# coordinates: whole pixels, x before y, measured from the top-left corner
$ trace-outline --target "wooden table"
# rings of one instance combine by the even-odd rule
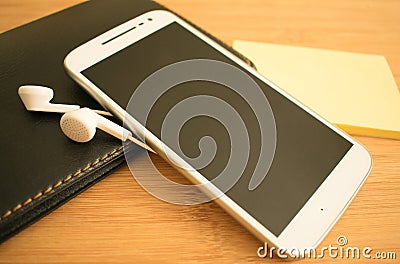
[[[161,261],[165,263],[188,262],[230,263],[235,262],[269,262],[279,260],[259,259],[256,252],[261,243],[257,240],[213,202],[195,206],[179,206],[161,202],[141,189],[125,166],[41,220],[0,245],[0,263],[54,262],[58,263],[157,262]],[[225,0],[160,0],[164,4],[228,43],[235,39],[242,39],[385,55],[400,88],[400,1],[395,0],[355,1],[341,0],[329,1],[309,0],[305,1]],[[361,137],[355,137],[371,151],[374,161],[373,171],[357,197],[321,245],[335,244],[338,235],[346,235],[351,246],[368,246],[377,251],[396,251],[398,264],[400,257],[400,230],[399,226],[400,212],[400,141]],[[0,0],[0,32],[4,31],[80,2],[80,0]],[[182,177],[160,159],[156,158],[158,165],[175,178]],[[339,260],[326,257],[318,263],[333,263]],[[396,263],[396,260],[386,261],[370,260],[369,263]],[[147,171],[144,166],[141,171],[146,175]]]

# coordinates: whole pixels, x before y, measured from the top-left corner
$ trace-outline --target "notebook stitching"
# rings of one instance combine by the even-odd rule
[[[45,195],[58,188],[72,179],[84,173],[89,169],[99,164],[99,163],[112,156],[117,152],[123,149],[123,146],[120,146],[109,153],[97,159],[83,168],[69,175],[63,179],[32,197],[23,202],[20,203],[16,206],[10,210],[6,212],[1,216],[0,221],[2,221],[10,216],[22,208],[30,204],[41,197]]]

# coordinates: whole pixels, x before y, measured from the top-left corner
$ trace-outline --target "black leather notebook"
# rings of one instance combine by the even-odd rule
[[[0,35],[0,104],[2,108],[0,112],[1,128],[0,135],[1,141],[0,154],[2,171],[0,177],[0,242],[42,217],[97,181],[125,161],[121,141],[99,130],[93,140],[84,144],[73,142],[64,135],[59,126],[60,114],[50,113],[28,112],[24,107],[17,93],[19,85],[32,84],[47,86],[54,89],[55,95],[53,102],[57,103],[76,104],[94,109],[102,108],[80,88],[66,73],[63,67],[63,60],[68,53],[79,45],[120,24],[148,11],[165,8],[158,4],[147,0],[91,0],[7,32]],[[132,151],[140,152],[139,146]]]

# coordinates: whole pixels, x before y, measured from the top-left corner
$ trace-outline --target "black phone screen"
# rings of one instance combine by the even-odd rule
[[[242,118],[249,133],[250,145],[250,153],[247,165],[239,180],[226,194],[234,201],[278,237],[353,145],[350,142],[325,125],[300,107],[252,74],[251,78],[257,83],[268,100],[274,115],[276,130],[276,150],[270,169],[261,184],[255,190],[249,190],[249,182],[257,160],[260,147],[260,133],[257,120],[245,100],[229,88],[217,83],[202,81],[185,82],[177,85],[161,96],[153,106],[145,125],[152,133],[161,139],[163,121],[174,106],[183,100],[201,94],[220,98],[236,109]],[[178,62],[195,59],[210,59],[224,62],[242,68],[232,60],[176,22],[174,22],[81,72],[122,107],[126,107],[133,92],[147,77],[163,67]],[[213,137],[217,146],[217,151],[212,162],[198,171],[209,180],[213,178],[224,168],[231,151],[229,134],[223,124],[207,116],[201,115],[189,120],[181,129],[179,136],[182,151],[189,157],[195,157],[199,152],[199,140],[205,136]],[[130,113],[134,118],[136,113]],[[206,102],[203,107],[208,107]]]

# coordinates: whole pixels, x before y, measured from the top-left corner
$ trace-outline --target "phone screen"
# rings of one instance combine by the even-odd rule
[[[235,202],[278,237],[353,145],[351,143],[255,76],[250,75],[260,87],[270,103],[275,119],[277,138],[275,155],[267,176],[257,188],[250,191],[248,186],[258,155],[260,131],[257,130],[257,121],[246,103],[229,88],[213,82],[195,81],[182,83],[171,89],[156,101],[145,126],[160,139],[162,123],[171,108],[186,98],[201,94],[211,95],[222,99],[234,107],[242,116],[249,131],[250,151],[249,161],[240,179],[226,194]],[[134,91],[149,75],[170,64],[193,59],[210,59],[224,62],[245,70],[232,60],[176,22],[174,22],[83,71],[81,73],[125,109]],[[230,154],[229,135],[222,124],[206,116],[198,116],[188,121],[182,128],[179,135],[180,146],[184,153],[190,157],[198,155],[199,151],[198,143],[200,138],[207,136],[214,138],[218,147],[213,162],[198,171],[209,180],[214,178],[224,167]],[[136,113],[130,113],[134,118]],[[170,143],[163,141],[166,145]]]

